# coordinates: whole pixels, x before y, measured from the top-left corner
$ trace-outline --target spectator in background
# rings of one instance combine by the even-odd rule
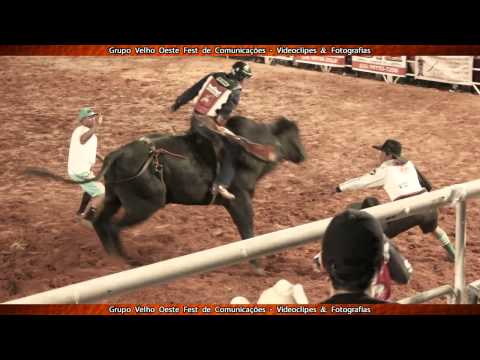
[[[384,262],[384,240],[382,228],[379,222],[368,213],[352,209],[348,209],[333,218],[325,233],[322,245],[322,264],[329,276],[331,282],[333,295],[322,303],[337,304],[379,304],[387,302],[372,297],[372,285]]]

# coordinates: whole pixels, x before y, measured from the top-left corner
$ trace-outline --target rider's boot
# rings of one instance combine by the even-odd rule
[[[229,192],[224,185],[217,185],[218,188],[217,189],[219,194],[223,197],[229,200],[232,200],[236,198],[235,195]]]
[[[230,200],[232,200],[236,198],[234,194],[230,193],[224,185],[221,185],[216,182],[215,182],[212,187],[212,191],[211,189],[212,194],[214,197],[218,194],[219,194],[224,198]]]
[[[235,195],[228,191],[229,184],[232,182],[235,172],[233,164],[233,157],[231,152],[229,148],[224,147],[224,152],[221,158],[220,163],[220,167],[217,178],[215,182],[216,189],[221,196],[229,200],[235,199]]]

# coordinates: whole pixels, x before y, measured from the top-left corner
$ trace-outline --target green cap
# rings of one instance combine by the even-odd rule
[[[79,119],[80,121],[85,118],[96,115],[96,114],[90,107],[86,107],[81,109],[79,115]]]

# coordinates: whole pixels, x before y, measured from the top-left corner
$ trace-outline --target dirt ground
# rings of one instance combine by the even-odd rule
[[[94,232],[78,223],[75,218],[81,195],[80,187],[20,175],[26,166],[41,166],[66,176],[69,140],[81,107],[92,106],[104,115],[104,123],[98,132],[100,154],[104,154],[149,132],[185,131],[189,124],[190,103],[173,115],[167,109],[182,91],[209,72],[228,70],[234,60],[221,58],[179,58],[1,57],[0,62],[0,112],[1,116],[0,151],[2,178],[0,185],[0,302],[13,299],[128,269],[128,265],[106,256]],[[344,180],[364,174],[377,164],[378,154],[370,145],[381,143],[387,138],[398,138],[404,145],[405,156],[412,159],[437,188],[479,178],[479,169],[476,163],[480,133],[480,97],[471,94],[455,93],[406,85],[389,85],[379,81],[286,67],[252,63],[254,76],[244,89],[237,113],[267,122],[282,114],[298,122],[309,159],[300,166],[286,162],[259,183],[254,203],[256,234],[262,234],[332,216],[349,204],[371,194],[386,202],[387,198],[382,189],[334,194],[335,185]],[[266,257],[268,276],[256,276],[247,264],[241,264],[115,297],[104,301],[119,303],[228,303],[234,296],[241,295],[255,301],[262,291],[282,278],[303,285],[311,302],[320,302],[329,292],[326,274],[311,271],[312,258],[320,248],[318,242]],[[148,264],[237,241],[239,237],[226,211],[217,207],[190,207],[169,205],[146,222],[123,233],[124,246],[131,255]],[[446,254],[432,235],[425,236],[416,228],[398,236],[396,242],[415,269],[410,285],[394,287],[394,300],[453,281],[453,264],[446,261]],[[479,200],[468,202],[468,241],[466,253],[466,283],[480,279],[480,238],[478,230]],[[454,208],[442,208],[439,225],[454,239]]]

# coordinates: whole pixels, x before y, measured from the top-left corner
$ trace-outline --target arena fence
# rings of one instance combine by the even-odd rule
[[[322,72],[330,72],[334,67],[341,68],[348,68],[353,70],[352,67],[351,61],[343,63],[340,65],[329,65],[325,63],[321,64],[314,61],[299,60],[292,56],[276,56],[272,57],[264,56],[258,58],[263,58],[263,61],[267,64],[280,63],[287,64],[293,66],[299,66],[299,64],[307,64],[316,65],[320,68]],[[480,96],[480,82],[475,81],[475,74],[480,73],[480,67],[475,67],[475,65],[472,69],[472,80],[468,84],[460,83],[458,85],[462,85],[471,86]],[[396,84],[401,77],[389,74],[384,73],[382,77],[385,82],[392,84]],[[406,63],[410,65],[415,64],[415,60],[406,58]],[[415,78],[415,74],[407,71],[405,75],[407,77],[411,77]],[[365,71],[357,69],[354,71],[363,72]],[[431,82],[436,82],[438,81],[432,80],[428,80]],[[352,58],[347,56],[346,58]]]
[[[321,240],[332,218],[321,220],[235,242],[225,245],[156,263],[82,282],[7,302],[7,304],[54,304],[77,303],[94,303],[109,297],[145,287],[163,283],[186,276],[209,271],[275,253],[290,248]],[[466,202],[468,198],[480,196],[480,179],[460,184],[457,184],[424,194],[384,204],[363,210],[371,214],[378,219],[395,220],[421,212],[426,209],[447,206],[456,206],[456,229],[455,233],[456,251],[453,288],[454,303],[463,303],[467,302],[464,274],[464,259],[466,240]],[[423,296],[422,300],[451,293],[450,286],[432,290],[429,294]],[[419,300],[415,298],[406,302]]]
[[[471,84],[470,84],[477,93],[478,94],[480,95],[480,91],[479,86],[480,86],[480,82],[475,82],[477,81],[472,80]],[[473,67],[472,72],[473,70],[472,79],[474,78],[473,74],[478,72],[479,74],[480,72],[480,68]],[[416,63],[415,62],[415,60],[406,59],[407,63],[412,64]],[[408,76],[415,77],[415,74],[410,72],[407,72],[406,75]],[[390,82],[389,80],[384,77],[385,81]],[[398,78],[394,80],[395,83],[398,79]]]
[[[443,285],[443,286],[436,288],[420,293],[414,295],[414,296],[403,299],[398,301],[398,303],[403,304],[414,304],[423,303],[436,298],[444,296],[448,296],[448,302],[451,303],[455,302],[455,291],[453,287],[449,285]]]

